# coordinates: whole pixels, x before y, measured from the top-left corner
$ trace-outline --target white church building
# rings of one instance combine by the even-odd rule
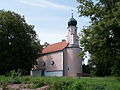
[[[77,21],[73,18],[73,14],[70,20],[69,18],[68,25],[67,29],[68,31],[68,32],[66,40],[63,40],[60,42],[49,45],[43,49],[41,56],[36,60],[36,64],[35,64],[30,72],[30,75],[33,76],[76,76],[80,73],[82,73],[82,59],[78,56],[81,51],[81,47],[80,49],[78,40],[77,31]]]

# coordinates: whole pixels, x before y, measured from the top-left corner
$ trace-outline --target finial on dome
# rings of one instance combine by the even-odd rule
[[[71,10],[72,12],[72,19],[73,17],[73,10]]]
[[[77,24],[77,22],[73,17],[73,10],[71,10],[72,12],[72,16],[71,20],[70,18],[68,22],[68,26],[76,26]]]

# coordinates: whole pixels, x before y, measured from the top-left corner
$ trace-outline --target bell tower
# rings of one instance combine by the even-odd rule
[[[77,28],[76,24],[77,26],[77,21],[73,18],[73,14],[72,12],[72,17],[69,19],[68,24],[67,31],[68,29],[67,41],[69,44],[70,45],[79,45],[78,42],[77,32]]]
[[[64,61],[64,75],[67,76],[76,76],[80,73],[82,73],[82,60],[78,55],[80,54],[81,50],[79,46],[78,38],[77,33],[77,21],[73,18],[73,14],[72,12],[72,16],[69,20],[68,23],[68,27],[67,28],[68,32],[66,41],[68,44],[67,48],[65,49],[64,54],[65,55],[64,58],[65,58]]]

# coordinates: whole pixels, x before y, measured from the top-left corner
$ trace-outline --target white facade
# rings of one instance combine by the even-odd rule
[[[30,76],[59,76],[63,76],[63,71],[62,70],[60,71],[44,71],[43,73],[45,74],[42,75],[42,70],[32,70],[34,71],[30,71]]]
[[[63,51],[58,51],[60,52],[51,53],[41,56],[37,59],[37,64],[38,62],[37,69],[38,70],[32,70],[30,73],[31,76],[43,76],[41,75],[48,76],[63,76]],[[43,65],[44,62],[45,65]],[[55,64],[52,64],[53,63]]]
[[[45,76],[63,76],[63,71],[62,70],[60,71],[55,71],[45,72]]]
[[[41,76],[41,70],[31,70],[30,72],[30,76]]]
[[[70,44],[78,45],[78,40],[77,31],[77,27],[75,26],[70,26],[66,29],[68,29],[67,42]]]

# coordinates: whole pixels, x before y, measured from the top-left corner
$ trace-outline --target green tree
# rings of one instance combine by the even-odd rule
[[[90,61],[95,68],[95,71],[96,75],[101,76],[115,75],[118,76],[120,75],[120,64],[119,66],[120,60],[120,23],[120,0],[96,0],[96,2],[91,0],[77,0],[80,4],[78,7],[79,13],[80,11],[80,16],[85,16],[89,17],[91,21],[90,24],[90,25],[85,28],[83,28],[80,41],[81,41],[81,46],[84,47],[83,52],[82,51],[81,55],[85,55],[83,54],[88,51],[91,55]]]
[[[35,31],[33,30],[34,26],[32,25],[28,25],[25,20],[24,16],[20,16],[20,15],[14,12],[8,11],[0,10],[0,74],[5,74],[5,73],[10,71],[14,69],[17,71],[17,69],[23,69],[21,70],[25,73],[23,74],[29,74],[29,70],[30,71],[32,66],[34,63],[34,62],[39,55],[38,51],[39,52],[40,52],[42,48],[38,39],[37,40],[37,35]]]
[[[84,64],[82,65],[83,73],[90,73],[90,69],[89,64],[87,65]]]
[[[44,47],[46,47],[50,44],[46,42],[45,42],[43,46]]]

